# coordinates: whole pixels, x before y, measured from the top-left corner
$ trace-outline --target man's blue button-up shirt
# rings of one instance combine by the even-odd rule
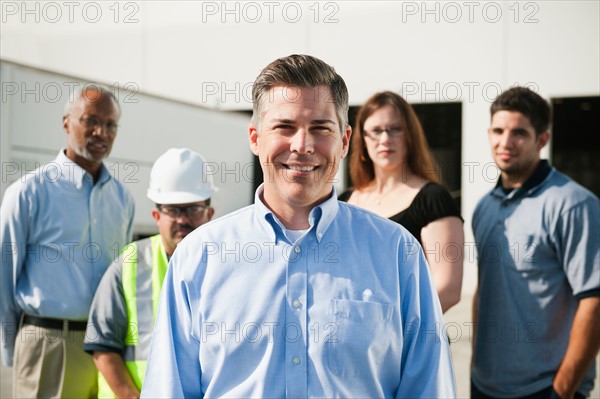
[[[350,397],[354,398],[407,397],[451,398],[455,395],[452,368],[447,341],[442,336],[443,323],[441,310],[422,250],[416,240],[403,228],[370,212],[337,201],[336,193],[311,211],[308,230],[294,242],[286,236],[284,226],[260,200],[261,187],[257,192],[254,204],[202,226],[183,240],[175,251],[164,282],[142,397],[202,397],[261,398]]]
[[[15,338],[21,313],[43,317],[83,321],[87,320],[91,301],[101,278],[111,261],[132,238],[134,211],[134,199],[127,189],[111,176],[107,168],[103,164],[99,179],[95,185],[91,175],[67,157],[62,149],[56,159],[18,180],[7,189],[2,202],[0,230],[2,246],[2,259],[0,295],[1,346],[3,363],[8,366],[12,365]]]

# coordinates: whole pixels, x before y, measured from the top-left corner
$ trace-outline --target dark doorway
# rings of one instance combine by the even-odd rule
[[[551,145],[551,157],[552,163],[556,168],[596,194],[600,197],[600,146],[592,144],[597,142],[598,130],[600,123],[600,96],[585,97],[555,98],[551,100],[553,111]]]

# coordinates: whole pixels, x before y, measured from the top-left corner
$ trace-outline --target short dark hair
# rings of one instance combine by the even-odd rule
[[[331,99],[335,106],[341,129],[344,132],[348,119],[348,103],[349,99],[347,87],[341,76],[335,72],[334,68],[314,56],[293,54],[273,61],[262,70],[256,79],[252,87],[253,109],[253,121],[256,125],[260,125],[262,103],[266,94],[274,87],[281,86],[287,86],[303,88],[314,88],[320,86],[327,86],[331,93]]]
[[[529,88],[523,87],[513,87],[500,94],[492,104],[490,110],[492,118],[497,111],[515,111],[520,113],[527,117],[534,128],[537,136],[542,133],[548,131],[550,125],[551,113],[551,109],[549,103],[538,94]]]

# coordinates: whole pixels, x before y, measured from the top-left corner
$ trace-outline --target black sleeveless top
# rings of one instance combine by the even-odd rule
[[[443,186],[437,183],[429,182],[419,191],[408,208],[388,218],[400,224],[404,227],[421,243],[421,230],[431,222],[446,217],[455,216],[463,220],[459,210],[447,189]],[[354,190],[350,189],[339,195],[338,200],[346,202],[349,198]]]

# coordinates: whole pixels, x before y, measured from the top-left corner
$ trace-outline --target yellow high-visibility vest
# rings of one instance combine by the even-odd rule
[[[125,247],[120,256],[122,265],[122,283],[127,312],[127,333],[125,339],[124,362],[136,386],[141,390],[147,363],[151,337],[156,315],[161,288],[168,265],[168,261],[160,235],[156,235],[149,238],[131,243]],[[117,398],[102,375],[98,372],[99,398]]]

